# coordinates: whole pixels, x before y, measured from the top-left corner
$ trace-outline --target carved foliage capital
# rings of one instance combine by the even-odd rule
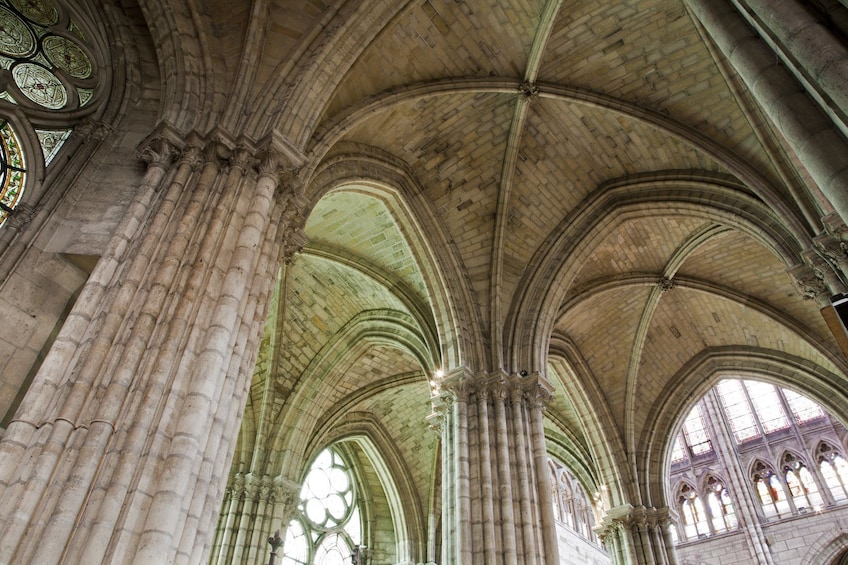
[[[820,301],[830,295],[825,283],[819,276],[814,269],[806,265],[799,265],[789,270],[788,273],[793,283],[801,295],[806,300],[813,300]]]

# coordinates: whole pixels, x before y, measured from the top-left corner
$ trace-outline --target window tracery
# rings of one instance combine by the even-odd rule
[[[669,492],[674,493],[671,499],[678,508],[677,539],[680,543],[692,542],[711,535],[734,532],[744,520],[775,521],[826,511],[831,506],[848,504],[848,463],[843,454],[848,430],[813,401],[800,394],[763,381],[736,379],[721,379],[689,412],[669,449]],[[701,442],[710,441],[716,448],[711,457],[698,456],[689,443],[694,438]],[[706,439],[693,435],[687,428],[693,421],[705,431]],[[735,479],[747,475],[751,488],[739,481],[729,484],[720,477]]]
[[[594,530],[596,510],[592,500],[586,493],[579,481],[571,473],[567,468],[555,461],[549,459],[549,471],[551,475],[551,484],[554,485],[553,491],[555,515],[556,520],[583,538],[600,547],[600,542]]]
[[[88,38],[61,2],[50,0],[0,0],[0,117],[2,144],[0,148],[0,227],[21,202],[28,181],[27,166],[35,162],[29,147],[41,146],[44,166],[49,165],[71,133],[73,123],[79,119],[78,109],[93,108],[100,79]],[[32,142],[22,143],[22,137]]]
[[[9,214],[13,212],[21,198],[26,182],[26,175],[27,171],[24,154],[16,131],[5,119],[0,126],[0,226],[4,223]]]
[[[706,495],[707,505],[712,521],[712,530],[717,533],[731,530],[736,528],[738,524],[731,498],[723,482],[711,474],[706,481]]]
[[[819,467],[826,486],[835,503],[848,500],[848,463],[842,455],[827,442],[821,442],[816,450],[818,458]]]
[[[753,472],[752,479],[755,485],[764,514],[767,518],[775,516],[789,515],[791,511],[786,493],[784,490],[782,482],[775,473],[772,467],[761,461],[756,461],[753,467]]]
[[[792,497],[794,505],[799,512],[803,512],[820,509],[823,504],[822,498],[814,479],[812,475],[807,468],[804,462],[792,453],[786,452],[783,457],[782,461],[784,477]]]
[[[361,518],[353,479],[348,465],[338,451],[328,447],[317,456],[305,479],[300,495],[299,515],[289,523],[283,548],[284,552],[281,561],[282,565],[339,565],[350,562],[351,557],[360,546],[362,538]]]
[[[708,536],[710,532],[707,516],[703,503],[696,489],[688,484],[684,483],[679,487],[677,499],[678,508],[683,524],[683,533],[685,539],[696,539]]]
[[[97,81],[94,65],[87,46],[85,36],[60,5],[50,0],[1,0],[0,5],[0,66],[13,80],[7,82],[2,98],[25,107],[53,110],[69,110],[84,106],[92,100]]]

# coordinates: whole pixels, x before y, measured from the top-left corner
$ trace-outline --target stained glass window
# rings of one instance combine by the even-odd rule
[[[717,388],[722,405],[726,414],[735,438],[738,443],[758,437],[760,434],[741,382],[737,380],[723,380],[718,383]]]
[[[21,197],[25,184],[26,167],[23,154],[17,134],[8,122],[2,120],[0,128],[0,226],[4,223],[8,216],[16,207]]]
[[[707,433],[700,405],[696,404],[690,412],[685,421],[683,427],[683,433],[687,444],[694,455],[699,455],[711,452],[713,448]]]
[[[679,433],[674,442],[671,457],[671,462],[675,463],[687,460],[688,459],[682,445],[682,442]]]
[[[0,106],[17,105],[16,114],[35,115],[78,110],[94,100],[99,80],[87,37],[59,0],[0,0]],[[33,130],[28,121],[18,120],[13,126],[0,114],[0,133],[2,140],[0,155],[0,224],[2,225],[20,202],[26,183],[26,160],[33,164],[31,153],[25,158],[21,139],[40,142],[44,158],[44,165],[48,166],[70,135],[72,127]],[[80,119],[78,112],[74,120]]]
[[[823,410],[819,405],[805,397],[793,391],[789,390],[783,389],[783,393],[797,423],[801,424],[826,416]]]
[[[321,452],[313,463],[301,489],[300,515],[289,524],[283,548],[284,554],[281,561],[282,565],[338,565],[351,562],[352,557],[359,549],[362,539],[361,520],[354,486],[348,465],[337,450],[329,448]]]
[[[785,415],[784,410],[779,398],[776,387],[767,383],[756,381],[743,381],[747,389],[758,418],[765,432],[769,433],[789,427],[789,422]]]
[[[736,518],[733,504],[729,494],[722,481],[711,475],[706,482],[706,494],[707,504],[712,520],[713,532],[722,532],[735,529],[738,523]]]
[[[822,442],[817,449],[819,460],[819,466],[827,488],[836,503],[848,499],[848,463],[828,442]]]
[[[707,515],[702,502],[696,490],[689,485],[683,483],[678,492],[678,505],[683,523],[683,528],[686,539],[696,539],[700,537],[709,535],[709,527],[707,519]]]
[[[783,484],[770,467],[761,461],[757,461],[754,466],[753,480],[757,490],[764,513],[767,518],[776,516],[787,515],[791,513],[791,511]]]
[[[97,81],[92,60],[88,54],[84,36],[78,33],[79,28],[71,19],[64,29],[59,24],[59,6],[51,0],[0,0],[0,65],[10,73],[12,80],[2,98],[13,103],[38,107],[50,110],[74,109],[90,102],[92,93]]]

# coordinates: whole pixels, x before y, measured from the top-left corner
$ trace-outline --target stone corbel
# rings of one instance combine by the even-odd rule
[[[787,272],[796,288],[805,300],[815,300],[821,308],[829,305],[830,292],[823,280],[819,277],[813,269],[807,265],[799,265],[788,270]]]

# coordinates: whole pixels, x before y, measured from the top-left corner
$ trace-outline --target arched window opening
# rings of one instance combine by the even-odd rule
[[[671,457],[671,463],[674,464],[682,462],[689,460],[683,447],[680,435],[678,435],[674,441]]]
[[[823,505],[823,500],[813,477],[803,462],[791,453],[786,453],[782,459],[784,477],[796,508],[801,514],[812,510],[819,510]]]
[[[691,411],[684,422],[682,430],[685,443],[693,456],[704,455],[713,451],[712,443],[707,432],[701,406],[697,403]]]
[[[742,381],[736,380],[721,380],[716,387],[722,405],[727,417],[736,442],[741,443],[761,436],[747,397],[742,385]]]
[[[785,389],[781,389],[786,399],[795,420],[798,424],[802,424],[820,419],[825,417],[825,412],[820,406],[811,400],[791,390]]]
[[[683,537],[687,540],[692,540],[708,536],[710,533],[706,512],[702,501],[696,490],[688,484],[682,484],[678,491],[678,508],[683,524]]]
[[[766,518],[785,516],[791,514],[791,509],[782,483],[773,470],[762,461],[757,461],[754,466],[754,470],[752,478],[756,488],[764,514]]]
[[[1,227],[21,202],[26,183],[27,162],[31,166],[37,156],[27,152],[24,147],[41,147],[44,167],[49,165],[70,135],[84,108],[94,109],[100,79],[89,39],[62,2],[51,0],[0,0],[0,119],[0,223]],[[60,115],[74,113],[63,124]],[[17,116],[14,126],[9,122],[13,114]],[[29,141],[26,145],[21,143],[22,136]]]
[[[777,388],[771,384],[758,381],[743,381],[746,390],[754,408],[754,411],[766,434],[785,429],[789,427],[789,421],[786,416],[778,394]]]
[[[555,487],[553,493],[556,512],[555,517],[560,524],[575,533],[580,537],[601,549],[601,544],[594,530],[596,524],[595,517],[597,513],[593,499],[589,497],[576,477],[563,465],[553,460],[549,460],[549,469],[551,482]]]
[[[821,442],[818,448],[817,452],[820,470],[828,490],[836,503],[848,500],[848,463],[842,455],[838,452],[827,442]]]
[[[53,110],[69,110],[87,106],[94,97],[97,78],[85,34],[63,9],[61,5],[48,0],[33,1],[11,0],[1,0],[0,5],[0,65],[12,78],[0,94],[0,98],[26,108]]]
[[[362,543],[362,526],[355,488],[349,466],[339,453],[331,447],[321,452],[313,463],[304,481],[300,495],[299,515],[288,525],[281,563],[285,565],[339,565],[350,562],[350,558]]]
[[[706,482],[707,500],[707,505],[712,521],[712,528],[714,532],[718,533],[732,530],[736,528],[738,523],[731,498],[722,481],[713,476],[709,476]]]

